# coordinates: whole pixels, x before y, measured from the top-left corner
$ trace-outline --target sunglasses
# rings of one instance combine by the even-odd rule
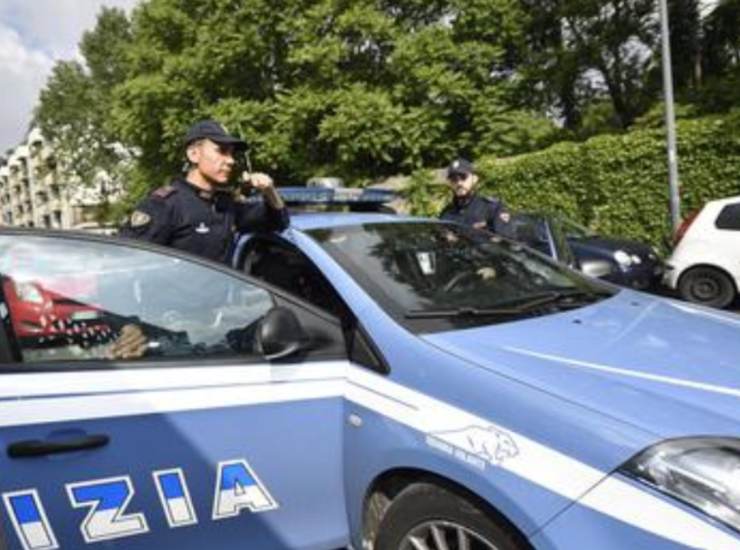
[[[453,182],[462,181],[466,179],[471,175],[469,174],[453,173],[448,175],[448,180]]]

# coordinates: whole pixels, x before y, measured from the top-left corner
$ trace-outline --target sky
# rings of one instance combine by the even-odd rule
[[[2,95],[0,102],[0,155],[24,140],[39,94],[55,62],[62,59],[74,59],[79,56],[77,46],[84,31],[94,27],[97,15],[102,6],[113,6],[130,10],[139,0],[0,0],[0,88]]]

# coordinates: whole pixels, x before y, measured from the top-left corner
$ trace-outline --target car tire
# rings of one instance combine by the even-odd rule
[[[426,548],[432,550],[468,548],[472,550],[523,550],[529,547],[518,542],[516,536],[467,499],[447,489],[433,483],[414,483],[402,491],[390,504],[378,528],[374,550],[414,550],[418,548]],[[467,547],[461,542],[460,537],[467,537]]]
[[[735,298],[736,290],[733,281],[723,272],[713,267],[696,267],[685,273],[680,279],[679,290],[681,297],[688,301],[715,308],[724,308],[730,305]]]

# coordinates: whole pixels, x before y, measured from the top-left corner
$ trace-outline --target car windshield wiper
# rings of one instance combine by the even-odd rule
[[[550,289],[551,294],[555,294],[555,299],[565,301],[577,303],[592,302],[612,296],[613,292],[606,290],[598,289],[592,289],[588,290],[576,288],[572,288],[568,289]]]
[[[475,317],[498,316],[510,316],[520,314],[524,312],[518,308],[487,308],[465,307],[458,308],[419,310],[410,310],[405,313],[405,317],[409,319],[418,319],[448,317]]]
[[[529,297],[520,303],[517,307],[525,311],[545,305],[552,304],[557,304],[558,307],[579,307],[583,305],[595,302],[612,295],[610,292],[597,290],[587,290],[575,288],[569,289],[553,289]]]
[[[445,317],[458,317],[505,316],[518,315],[526,312],[532,308],[554,300],[558,298],[558,293],[554,292],[547,292],[549,293],[536,295],[533,297],[527,297],[526,301],[520,301],[520,300],[494,307],[486,308],[481,308],[470,306],[464,306],[455,308],[434,310],[411,310],[406,313],[406,317],[411,319]]]
[[[553,290],[533,295],[494,307],[486,308],[467,306],[445,309],[411,310],[406,312],[405,317],[411,319],[417,319],[447,317],[475,317],[498,316],[512,316],[527,313],[545,305],[554,304],[559,308],[579,307],[611,295],[610,293],[599,291],[589,291],[578,289],[570,289],[566,290]]]

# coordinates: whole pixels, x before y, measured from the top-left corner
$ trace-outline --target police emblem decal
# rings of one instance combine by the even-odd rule
[[[513,459],[518,456],[520,451],[512,435],[492,425],[482,426],[473,425],[463,429],[439,432],[434,432],[427,434],[427,444],[480,469],[484,469],[486,464],[499,467],[504,461]]]
[[[144,212],[137,210],[132,213],[130,219],[130,223],[131,227],[140,227],[148,224],[151,220],[150,216]]]

